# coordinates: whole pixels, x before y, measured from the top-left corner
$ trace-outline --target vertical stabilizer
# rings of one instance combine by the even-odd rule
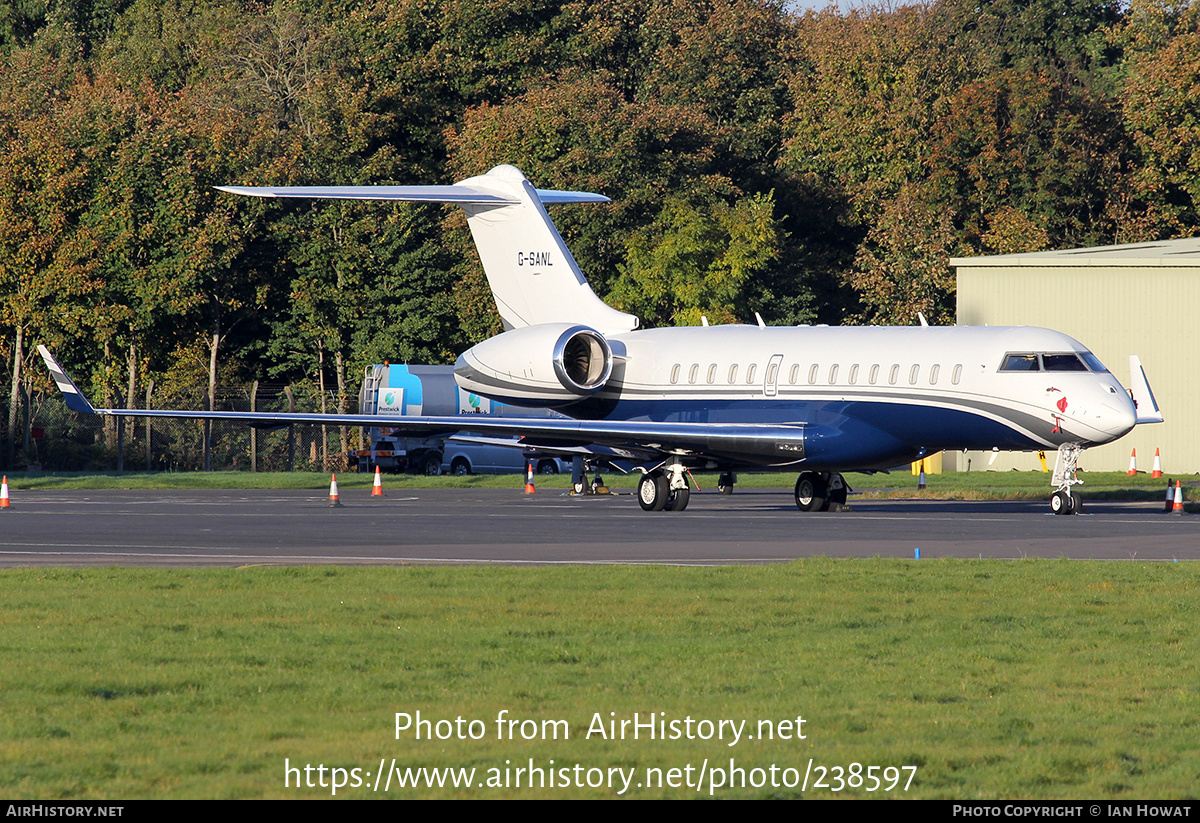
[[[502,165],[494,168],[486,174],[461,181],[455,186],[495,194],[507,201],[501,204],[475,203],[463,205],[489,284],[506,327],[515,328],[553,322],[583,323],[604,333],[628,332],[637,326],[637,318],[609,307],[595,295],[545,210],[543,202],[603,202],[606,198],[574,192],[538,191],[514,166]]]

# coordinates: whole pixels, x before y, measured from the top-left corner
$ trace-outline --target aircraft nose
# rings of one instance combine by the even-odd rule
[[[1122,391],[1117,395],[1109,395],[1102,403],[1104,412],[1100,428],[1111,436],[1113,440],[1118,439],[1133,429],[1136,424],[1137,418],[1136,409],[1132,401],[1126,393]]]

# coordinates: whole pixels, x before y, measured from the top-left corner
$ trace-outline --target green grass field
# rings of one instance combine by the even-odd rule
[[[579,770],[583,780],[617,768],[635,776],[623,797],[706,797],[711,787],[689,788],[704,764],[727,772],[718,797],[798,797],[801,788],[781,785],[810,774],[806,797],[1033,798],[1178,798],[1194,796],[1200,772],[1195,743],[1200,719],[1200,567],[1182,563],[837,560],[818,558],[778,566],[714,568],[319,568],[2,570],[0,786],[15,798],[316,798],[333,796],[331,768],[360,769],[336,797],[384,797],[370,787],[380,766],[475,768],[475,780],[499,779],[500,787],[389,788],[391,797],[617,797],[620,787],[512,788],[517,767]],[[758,722],[803,719],[804,740],[608,740],[584,736],[593,720],[631,719],[634,712],[666,720],[746,720],[745,732],[755,733]],[[838,792],[811,786],[825,766],[827,785],[849,764],[917,768],[908,790],[868,792],[864,784]],[[416,740],[410,729],[397,736],[395,714],[419,712],[425,720],[480,720],[481,739]],[[501,711],[536,731],[535,739],[498,740],[495,720]],[[570,739],[540,739],[543,720],[567,722]],[[325,788],[285,784],[285,761]],[[636,785],[677,768],[679,787]]]

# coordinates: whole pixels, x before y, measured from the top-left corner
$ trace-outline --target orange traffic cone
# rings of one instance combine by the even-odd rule
[[[1127,475],[1131,477],[1137,475],[1136,464],[1136,449],[1132,449]]]
[[[923,465],[919,473],[918,486],[918,490],[924,490],[926,487],[926,478],[925,473]]]
[[[1180,481],[1176,481],[1175,493],[1172,511],[1173,514],[1184,514],[1183,501]]]
[[[527,464],[527,470],[526,483],[524,492],[527,494],[532,494],[537,492],[534,484],[534,479],[533,464],[531,460]]]
[[[10,503],[9,490],[7,477],[5,474],[3,477],[2,483],[0,483],[0,508],[10,508]]]
[[[1163,474],[1161,467],[1160,454],[1160,450],[1156,448],[1151,475],[1152,478],[1161,478]]]
[[[381,482],[381,477],[380,468],[376,466],[372,491],[371,496],[383,496],[383,492]]]
[[[329,495],[329,507],[343,507],[339,500],[338,490],[336,478],[336,474],[332,474]]]
[[[1164,506],[1164,511],[1169,513],[1173,510],[1174,494],[1174,490],[1171,484],[1170,480],[1168,480]]]

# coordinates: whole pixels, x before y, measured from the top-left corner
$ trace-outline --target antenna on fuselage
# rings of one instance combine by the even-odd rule
[[[918,311],[917,314],[921,326],[928,328],[929,324],[926,319],[922,312]]]
[[[755,311],[755,316],[758,326],[763,329],[767,328],[765,323],[759,312]]]

